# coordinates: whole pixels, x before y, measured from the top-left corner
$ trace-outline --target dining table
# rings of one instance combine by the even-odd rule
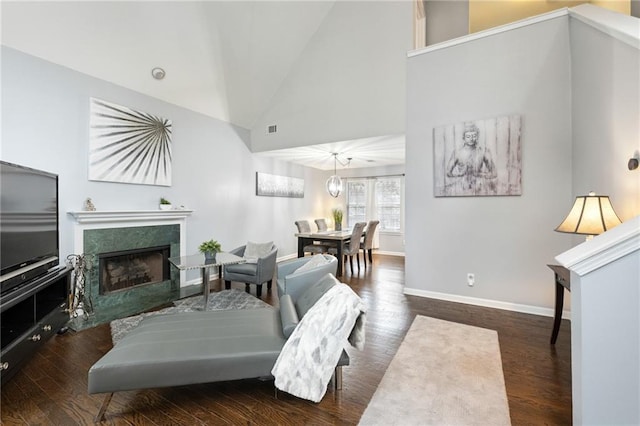
[[[345,230],[337,231],[320,231],[308,233],[296,233],[295,235],[298,239],[298,257],[304,257],[304,246],[312,244],[316,241],[323,242],[330,242],[337,243],[336,245],[338,262],[337,273],[335,274],[339,277],[342,276],[343,268],[343,259],[342,248],[344,243],[350,241],[352,233],[352,230]]]

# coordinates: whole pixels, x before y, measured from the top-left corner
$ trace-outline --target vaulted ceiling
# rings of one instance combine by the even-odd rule
[[[307,2],[282,1],[222,2],[92,2],[2,2],[2,43],[19,50],[192,110],[250,129],[258,117],[267,107],[270,100],[334,3],[333,1]],[[159,82],[151,77],[153,67],[162,67],[166,72],[166,78]]]
[[[274,98],[327,16],[337,4],[334,0],[315,1],[228,1],[174,2],[88,1],[50,2],[6,1],[1,2],[2,44],[95,77],[251,130],[270,107]],[[274,157],[322,169],[333,168],[330,152],[340,152],[355,158],[354,167],[404,163],[404,134],[387,135],[370,134],[348,140],[335,140],[328,144],[273,153]],[[167,72],[163,81],[152,78],[151,69],[161,67]],[[352,46],[353,52],[362,46]]]

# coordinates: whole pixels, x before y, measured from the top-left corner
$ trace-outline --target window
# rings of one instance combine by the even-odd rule
[[[381,230],[394,231],[400,231],[401,205],[401,184],[400,177],[394,177],[392,178],[380,178],[376,180],[375,187],[375,192],[377,212],[377,218],[380,222],[379,226]]]
[[[366,221],[366,180],[347,180],[347,226],[351,228],[355,223]]]
[[[379,227],[380,231],[397,232],[402,232],[402,176],[360,179],[348,179],[347,184],[347,227],[353,227],[356,222],[364,222],[375,219],[380,221]]]

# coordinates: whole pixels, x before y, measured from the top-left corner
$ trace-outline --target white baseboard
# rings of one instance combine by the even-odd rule
[[[485,307],[536,315],[550,317],[554,317],[554,309],[535,306],[512,303],[457,295],[423,290],[405,287],[403,292],[407,295],[410,295],[466,304]],[[571,320],[571,312],[564,310],[562,318]]]
[[[405,253],[403,252],[382,251],[380,250],[374,249],[373,255],[374,254],[385,255],[392,256],[405,257]]]
[[[287,260],[297,258],[297,253],[293,253],[291,254],[282,256],[277,258],[277,263]]]

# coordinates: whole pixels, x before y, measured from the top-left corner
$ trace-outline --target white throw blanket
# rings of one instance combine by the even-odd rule
[[[306,313],[285,344],[272,370],[276,388],[298,397],[317,402],[323,398],[332,375],[347,341],[360,350],[364,348],[365,306],[363,302],[347,284],[339,283],[330,288]]]

